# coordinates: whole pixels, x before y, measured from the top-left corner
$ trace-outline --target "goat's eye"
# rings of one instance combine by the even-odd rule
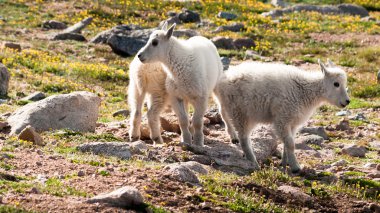
[[[153,46],[157,46],[158,44],[158,40],[153,40],[152,43]]]
[[[337,87],[341,86],[340,85],[338,82],[334,82],[334,86]]]

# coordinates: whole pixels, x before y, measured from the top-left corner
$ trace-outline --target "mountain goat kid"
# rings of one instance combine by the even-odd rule
[[[283,142],[284,146],[282,161],[284,167],[289,163],[292,172],[297,172],[301,169],[294,153],[295,146],[294,139],[298,127],[305,123],[317,108],[324,102],[343,108],[349,104],[350,100],[346,91],[347,79],[345,72],[341,69],[337,67],[330,61],[328,61],[328,67],[319,61],[322,72],[307,72],[292,66],[277,64],[247,62],[230,68],[221,79],[214,91],[220,102],[219,105],[222,117],[226,124],[227,130],[231,138],[232,142],[240,142],[242,148],[248,160],[252,160],[254,164],[259,170],[259,166],[251,147],[249,137],[252,130],[257,123],[272,123],[276,133]]]
[[[194,130],[193,140],[196,145],[203,146],[204,142],[203,125],[203,116],[207,109],[208,100],[222,74],[223,68],[220,57],[214,44],[206,38],[200,36],[196,36],[186,40],[182,40],[178,39],[172,35],[175,25],[174,23],[169,30],[157,30],[152,33],[148,42],[138,53],[138,57],[143,64],[150,63],[161,62],[167,76],[165,84],[169,97],[171,106],[178,117],[181,131],[181,140],[189,145],[192,141],[192,136],[189,129],[189,122],[187,110],[187,103],[193,104],[194,112],[192,119],[192,123]]]
[[[148,124],[150,131],[150,138],[155,142],[160,143],[164,142],[161,136],[160,123],[160,115],[164,108],[168,102],[168,95],[165,88],[166,74],[164,71],[161,63],[153,63],[143,64],[136,56],[130,64],[129,69],[130,82],[128,90],[128,103],[131,109],[130,124],[130,129],[129,136],[131,141],[135,141],[140,139],[140,129],[143,103],[146,95],[148,95],[148,110],[147,112]]]

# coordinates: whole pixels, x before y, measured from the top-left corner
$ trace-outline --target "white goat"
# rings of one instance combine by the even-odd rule
[[[130,123],[130,130],[129,135],[131,141],[140,140],[140,129],[142,112],[141,112],[146,93],[148,96],[148,110],[147,115],[148,121],[148,125],[150,129],[150,136],[153,141],[159,143],[163,142],[160,129],[160,113],[162,112],[168,101],[168,95],[165,88],[166,74],[163,70],[161,63],[153,63],[145,64],[141,63],[137,56],[135,57],[129,67],[130,84],[128,90],[128,102],[131,110]]]
[[[223,68],[219,55],[215,46],[212,42],[205,38],[200,36],[196,36],[186,40],[180,40],[172,35],[175,25],[174,23],[169,30],[157,30],[152,33],[148,42],[138,53],[138,57],[142,63],[161,62],[167,75],[166,82],[166,88],[169,95],[171,106],[178,117],[181,130],[181,140],[186,143],[191,143],[192,137],[189,128],[189,122],[187,110],[187,103],[193,104],[194,112],[192,119],[192,123],[194,130],[193,140],[195,144],[201,146],[204,144],[203,123],[203,116],[207,109],[208,100],[222,74]],[[163,28],[165,29],[167,25],[166,23]]]
[[[329,67],[319,61],[322,72],[307,72],[292,66],[279,64],[259,63],[244,63],[229,69],[222,78],[215,89],[216,95],[220,101],[219,105],[222,116],[226,124],[226,129],[231,137],[232,142],[240,142],[242,148],[247,158],[252,161],[259,170],[259,166],[251,147],[249,137],[252,130],[257,123],[272,123],[277,134],[284,144],[284,149],[282,163],[284,167],[289,163],[292,171],[297,172],[300,168],[294,153],[294,138],[298,127],[308,120],[316,108],[324,102],[327,102],[339,107],[345,107],[350,101],[346,90],[347,80],[345,72],[329,61]]]

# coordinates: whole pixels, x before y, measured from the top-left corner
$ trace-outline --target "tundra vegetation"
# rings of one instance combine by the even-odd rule
[[[188,1],[96,0],[64,1],[42,0],[0,0],[0,41],[21,44],[21,50],[0,45],[0,62],[8,68],[10,75],[8,95],[0,97],[0,122],[6,122],[6,115],[31,102],[22,98],[36,91],[41,91],[48,96],[82,90],[96,93],[102,99],[96,132],[77,132],[67,129],[41,132],[41,136],[46,145],[40,146],[9,135],[6,128],[0,130],[0,212],[62,212],[72,210],[76,212],[109,211],[120,212],[122,208],[86,203],[87,198],[127,185],[134,186],[141,192],[145,203],[130,211],[143,211],[148,208],[155,212],[185,212],[200,211],[223,212],[296,212],[314,210],[318,212],[369,212],[378,207],[380,198],[379,168],[380,158],[380,85],[377,81],[380,67],[380,3],[370,0],[341,0],[340,3],[354,3],[366,7],[371,18],[347,15],[325,15],[315,12],[290,13],[274,19],[260,14],[275,9],[268,1],[251,0],[243,1]],[[306,70],[318,70],[317,58],[330,59],[347,72],[351,103],[343,110],[333,106],[324,106],[318,109],[306,125],[310,127],[323,127],[329,137],[320,144],[308,137],[307,150],[296,147],[296,158],[305,169],[296,174],[280,170],[281,159],[274,156],[260,163],[261,170],[242,175],[216,167],[201,175],[197,174],[198,183],[184,183],[172,178],[163,168],[171,163],[200,159],[202,155],[179,146],[180,134],[173,132],[164,132],[162,146],[152,146],[153,142],[145,138],[148,149],[127,159],[112,156],[84,153],[77,146],[90,142],[128,142],[128,123],[123,115],[113,116],[114,112],[121,109],[129,109],[127,88],[129,84],[128,66],[134,57],[119,57],[107,44],[95,44],[88,42],[67,40],[61,41],[49,39],[49,35],[60,30],[48,30],[42,27],[44,21],[53,20],[62,22],[70,26],[88,17],[93,17],[92,23],[80,32],[88,40],[103,31],[121,24],[133,24],[145,28],[157,27],[161,21],[169,18],[168,11],[181,12],[184,7],[201,15],[202,23],[182,23],[177,25],[176,29],[191,29],[210,39],[220,36],[233,39],[250,38],[255,42],[248,48],[218,49],[220,56],[232,58],[232,64],[238,64],[246,60],[253,60],[291,64]],[[222,124],[215,124],[206,124],[205,145],[219,144],[230,145],[229,139]],[[215,32],[216,27],[240,23],[245,26],[236,32],[225,30]],[[291,0],[286,3],[335,4],[338,1]],[[217,14],[222,11],[238,15],[234,20],[221,19]],[[211,167],[221,162],[211,162]]]

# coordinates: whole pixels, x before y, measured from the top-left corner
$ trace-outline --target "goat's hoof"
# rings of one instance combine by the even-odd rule
[[[239,140],[237,139],[231,139],[231,143],[234,144],[239,144]]]
[[[130,138],[130,142],[132,142],[140,140],[140,137],[138,136],[133,136],[131,137]]]
[[[163,141],[162,137],[156,137],[152,139],[155,143],[162,144],[163,142]]]

